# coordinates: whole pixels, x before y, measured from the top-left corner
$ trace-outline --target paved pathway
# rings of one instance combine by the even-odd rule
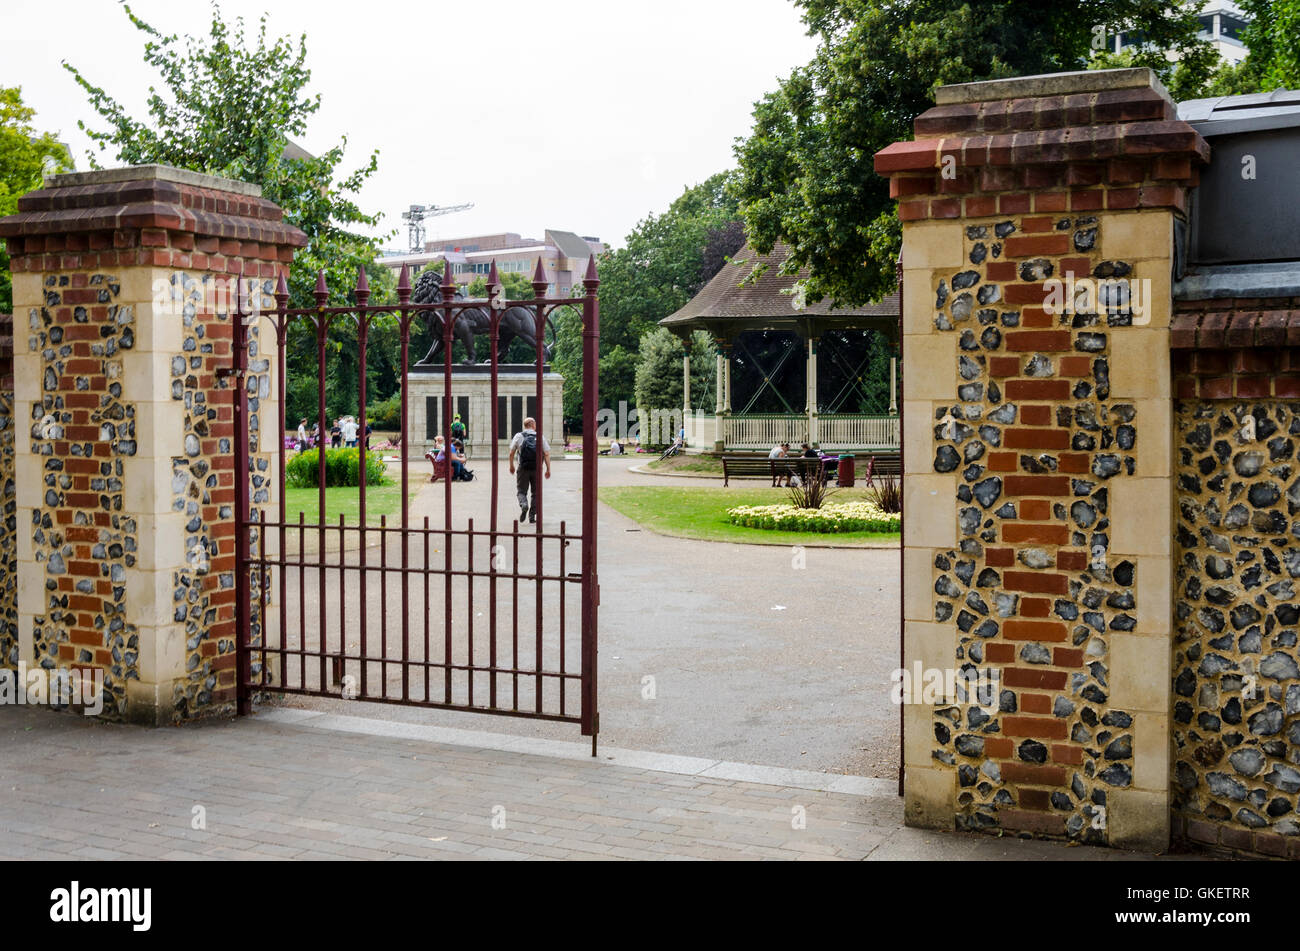
[[[1121,860],[1148,856],[1038,842],[922,832],[901,827],[901,801],[880,781],[607,749],[594,761],[584,745],[284,710],[267,711],[247,720],[199,722],[177,729],[151,729],[106,723],[40,708],[0,706],[0,858],[301,859],[948,859]],[[192,828],[200,806],[206,829]]]
[[[641,530],[634,522],[603,504],[598,508],[602,594],[599,681],[603,741],[622,747],[885,778],[896,777],[898,758],[898,708],[890,701],[890,673],[898,666],[898,549],[856,550],[807,549],[797,562],[789,548],[669,538]],[[478,715],[390,706],[364,709],[362,715],[559,739],[574,738],[573,726],[520,720],[486,722]],[[581,466],[575,459],[557,462],[545,487],[547,528],[553,531],[564,518],[572,531],[580,524]],[[491,495],[487,461],[474,461],[479,481],[451,486],[456,523],[473,516],[477,528],[487,526]],[[601,485],[701,485],[700,480],[629,474],[629,461],[601,458]],[[441,526],[444,485],[424,487],[412,509],[413,520]],[[292,698],[289,702],[331,712],[358,712],[354,701]],[[504,528],[516,514],[512,481],[502,468],[500,511]],[[396,583],[388,588],[390,633],[401,622]],[[434,580],[434,642],[442,632],[441,582]],[[357,596],[347,598],[348,631],[357,631]],[[308,578],[308,615],[314,625],[317,584]],[[467,603],[457,578],[456,616],[463,619]],[[478,591],[475,612],[484,613],[488,592]],[[427,465],[411,465],[412,478],[427,478]],[[423,615],[418,590],[412,600],[412,617]],[[371,632],[377,630],[377,603],[371,603]],[[529,591],[525,585],[523,617],[530,617]],[[440,565],[440,545],[435,537],[431,558]],[[336,625],[338,612],[329,604],[326,618]],[[378,584],[371,582],[370,600],[379,597]],[[577,618],[578,601],[572,598],[570,618]],[[338,582],[327,579],[327,601]]]

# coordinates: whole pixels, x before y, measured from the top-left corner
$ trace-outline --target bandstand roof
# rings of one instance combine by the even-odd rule
[[[809,276],[806,270],[792,276],[778,273],[789,253],[786,244],[778,243],[769,254],[757,254],[747,243],[692,300],[675,313],[659,321],[660,325],[683,335],[702,328],[718,337],[729,338],[750,330],[791,330],[815,334],[834,329],[875,330],[895,336],[898,330],[899,302],[897,293],[891,294],[878,303],[860,307],[838,307],[831,301],[825,300],[796,309],[792,289],[796,282]],[[766,268],[754,281],[745,281],[763,264]]]

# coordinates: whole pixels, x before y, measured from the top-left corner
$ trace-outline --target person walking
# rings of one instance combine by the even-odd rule
[[[547,480],[551,477],[551,461],[549,445],[545,437],[536,432],[536,421],[531,417],[524,419],[522,431],[515,434],[509,447],[509,471],[516,476],[517,496],[521,511],[520,520],[537,521],[537,496],[539,485],[537,481],[539,457],[544,467],[544,475]],[[516,455],[520,461],[516,466]],[[529,489],[532,493],[530,502]]]
[[[306,418],[302,418],[297,429],[297,435],[298,451],[303,453],[308,447],[308,435],[306,427],[308,421]]]

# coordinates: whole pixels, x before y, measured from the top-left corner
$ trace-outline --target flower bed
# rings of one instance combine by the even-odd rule
[[[757,529],[827,533],[864,532],[896,533],[900,531],[901,521],[899,515],[889,515],[871,501],[858,501],[845,503],[828,504],[819,509],[801,509],[789,504],[735,507],[727,510],[730,523]]]

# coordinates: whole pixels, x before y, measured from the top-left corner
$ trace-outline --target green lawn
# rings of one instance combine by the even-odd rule
[[[391,524],[400,518],[401,491],[400,479],[381,486],[371,486],[367,488],[367,525],[378,525],[381,516],[387,516]],[[326,489],[326,524],[337,525],[339,514],[343,515],[347,524],[359,524],[360,502],[359,488],[354,487],[335,487]],[[306,524],[315,524],[318,517],[318,491],[315,487],[307,488],[289,488],[285,489],[287,519],[289,523],[296,522],[300,511]],[[420,484],[418,480],[412,480],[410,486],[412,499]]]
[[[897,533],[888,534],[864,532],[836,533],[814,533],[760,530],[733,525],[728,521],[726,509],[740,505],[778,504],[789,500],[787,490],[767,488],[658,487],[635,486],[631,487],[605,487],[600,490],[600,500],[650,530],[664,535],[739,543],[787,545],[806,544],[839,545],[868,545],[897,544],[900,537]],[[849,489],[834,493],[830,499],[835,502],[855,501],[865,497],[864,491]]]
[[[644,467],[650,470],[665,473],[678,472],[710,474],[721,478],[723,474],[721,459],[715,456],[694,455],[682,453],[660,461],[656,456]]]

